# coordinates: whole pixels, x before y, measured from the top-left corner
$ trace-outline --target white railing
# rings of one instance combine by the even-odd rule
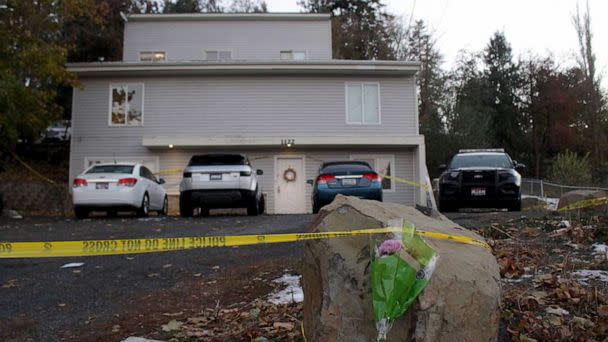
[[[543,198],[549,197],[550,198],[560,198],[563,193],[575,190],[585,190],[608,191],[608,188],[581,186],[571,186],[550,182],[540,179],[522,178],[521,191],[522,195],[537,196]]]

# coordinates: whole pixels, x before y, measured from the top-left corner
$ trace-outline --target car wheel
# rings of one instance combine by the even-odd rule
[[[140,217],[144,217],[148,216],[150,206],[149,197],[147,193],[145,193],[143,199],[142,198],[142,203],[139,209],[138,208],[137,215]]]
[[[521,200],[517,200],[509,204],[507,208],[509,212],[512,212],[521,211],[522,203],[521,205]]]
[[[166,195],[163,201],[163,206],[161,210],[159,211],[158,212],[159,215],[164,216],[168,215],[168,198]]]
[[[191,204],[189,196],[187,194],[181,193],[180,196],[179,204],[180,214],[181,217],[192,217],[194,212],[194,209]]]
[[[247,214],[250,216],[256,216],[259,214],[260,210],[260,200],[257,199],[257,196],[254,196],[254,198],[250,200],[250,202],[247,208]]]
[[[260,214],[264,214],[265,213],[266,205],[265,199],[264,195],[261,195],[260,200]]]
[[[83,219],[88,218],[89,214],[89,210],[85,208],[77,207],[74,208],[74,213],[77,219]]]
[[[204,217],[206,217],[210,215],[210,210],[209,208],[201,207],[199,209],[199,216]]]

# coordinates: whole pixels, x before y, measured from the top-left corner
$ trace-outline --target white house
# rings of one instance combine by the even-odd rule
[[[140,14],[125,17],[123,62],[69,63],[68,69],[77,74],[82,84],[73,93],[70,175],[71,179],[92,163],[112,161],[140,161],[156,172],[163,172],[169,194],[177,194],[181,173],[191,155],[212,152],[242,153],[247,155],[255,168],[264,170],[260,180],[269,213],[311,213],[311,187],[306,180],[315,178],[321,162],[340,160],[367,160],[381,173],[421,182],[425,176],[424,138],[419,133],[415,79],[419,66],[418,62],[332,60],[330,16],[322,14]],[[384,200],[410,205],[426,202],[424,191],[393,179],[384,179]],[[282,175],[289,166],[297,171],[297,177],[287,192]],[[179,170],[171,173],[162,170]]]

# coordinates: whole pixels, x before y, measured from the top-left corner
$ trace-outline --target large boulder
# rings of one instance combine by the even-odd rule
[[[559,202],[558,206],[558,210],[563,209],[561,208],[571,207],[573,204],[578,203],[582,204],[586,209],[597,208],[597,207],[604,208],[606,207],[606,201],[590,201],[596,199],[605,199],[608,195],[605,191],[597,190],[574,190],[565,193],[561,196]]]
[[[408,311],[396,321],[388,336],[388,341],[496,341],[498,331],[500,292],[498,264],[490,251],[480,247],[456,243],[445,240],[425,239],[439,255],[438,263],[427,287]],[[375,341],[376,330],[373,314],[370,283],[370,236],[310,241],[306,243],[304,261],[302,266],[304,297],[304,329],[308,341]],[[482,238],[436,213],[430,217],[413,208],[397,204],[363,200],[352,197],[338,196],[334,202],[322,209],[311,227],[311,231],[317,232],[386,227],[405,221],[412,223],[417,229],[459,235]],[[392,234],[375,235],[371,240],[380,241],[392,237]]]

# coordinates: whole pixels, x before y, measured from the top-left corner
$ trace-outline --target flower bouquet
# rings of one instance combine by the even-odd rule
[[[372,249],[374,253],[371,265],[371,281],[374,315],[378,332],[377,341],[386,341],[388,333],[394,321],[406,311],[426,286],[433,272],[438,256],[430,246],[416,234],[414,226],[410,224],[405,224],[401,235],[395,239],[387,240]]]

